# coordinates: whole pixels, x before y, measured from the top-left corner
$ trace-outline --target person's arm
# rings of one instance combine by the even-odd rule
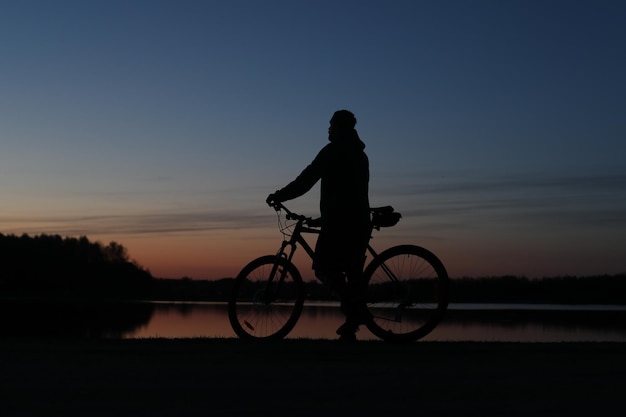
[[[311,164],[306,167],[294,180],[284,187],[269,196],[267,200],[268,202],[272,201],[279,202],[287,201],[298,197],[309,191],[320,179],[327,164],[327,161],[331,150],[328,144],[318,154]]]

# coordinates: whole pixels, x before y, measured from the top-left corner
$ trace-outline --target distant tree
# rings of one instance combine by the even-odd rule
[[[116,242],[112,241],[107,246],[103,248],[104,254],[109,262],[129,262],[129,258],[127,250],[125,247]]]

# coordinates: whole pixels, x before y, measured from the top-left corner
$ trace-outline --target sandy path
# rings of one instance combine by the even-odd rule
[[[271,343],[249,343],[234,339],[149,340],[102,341],[0,341],[0,416],[227,416],[273,415],[306,416],[345,415],[386,416],[407,414],[418,416],[452,415],[463,416],[625,416],[626,408],[623,393],[626,387],[626,344],[569,343],[553,344],[420,342],[410,345],[395,346],[379,342],[361,342],[351,345],[321,340],[288,340]]]

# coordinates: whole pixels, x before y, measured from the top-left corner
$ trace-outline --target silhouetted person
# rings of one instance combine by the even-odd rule
[[[360,139],[355,129],[356,121],[354,114],[346,110],[339,110],[331,117],[328,138],[330,143],[323,147],[310,165],[306,167],[296,179],[283,188],[268,196],[267,203],[282,202],[296,198],[308,192],[321,179],[320,212],[321,229],[315,248],[313,268],[318,279],[336,291],[341,298],[342,308],[346,316],[346,321],[337,331],[341,339],[356,340],[355,334],[361,324],[367,320],[367,311],[365,307],[365,284],[362,277],[366,249],[371,232],[368,190],[369,176],[369,161],[364,151],[365,145]]]

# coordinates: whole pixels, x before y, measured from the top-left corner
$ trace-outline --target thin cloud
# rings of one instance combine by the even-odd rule
[[[428,195],[459,193],[497,193],[548,190],[571,190],[579,193],[603,191],[616,191],[620,193],[622,198],[626,197],[626,175],[578,176],[549,177],[525,175],[517,175],[494,178],[483,178],[467,179],[461,178],[427,179],[420,183],[386,188],[395,194]]]
[[[397,208],[405,218],[423,219],[422,223],[430,219],[437,224],[447,224],[462,227],[472,222],[492,223],[503,223],[533,226],[602,227],[626,227],[626,175],[541,177],[519,175],[500,178],[485,178],[481,179],[455,178],[444,180],[435,180],[388,190],[384,193],[390,201],[398,201]]]
[[[34,230],[38,233],[45,233],[67,235],[116,234],[122,235],[145,234],[165,234],[230,230],[263,227],[268,225],[268,217],[255,214],[251,212],[240,211],[214,212],[179,212],[157,213],[141,213],[116,215],[70,216],[6,218],[0,217],[0,224],[5,233],[25,233],[24,225],[29,225],[28,229]]]

